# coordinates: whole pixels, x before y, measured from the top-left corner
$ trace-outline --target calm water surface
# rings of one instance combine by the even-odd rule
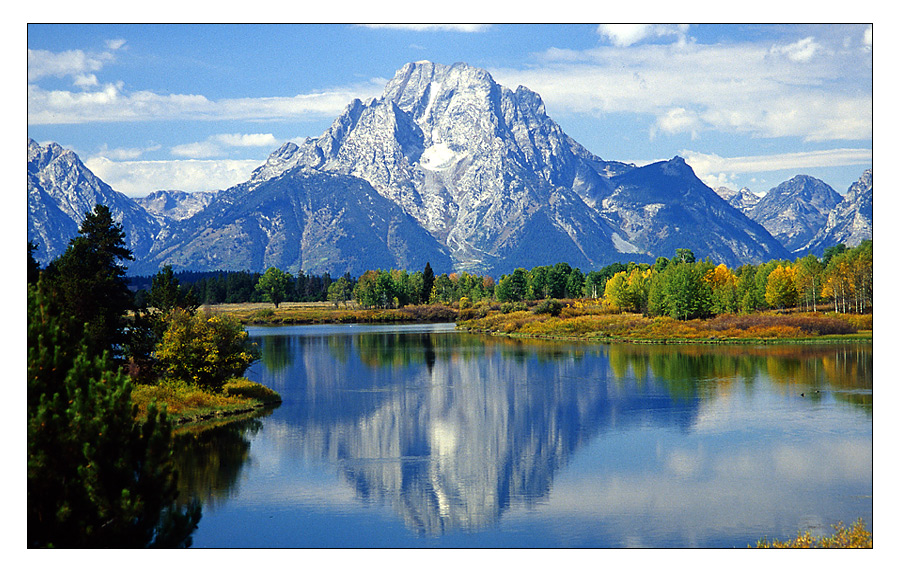
[[[279,391],[285,402],[267,416],[181,439],[178,455],[184,489],[203,501],[203,516],[193,538],[195,547],[743,547],[765,536],[787,538],[802,528],[826,535],[834,522],[872,521],[872,345],[768,346],[684,346],[594,345],[513,340],[456,333],[451,326],[311,326],[249,329],[263,356],[247,376]]]

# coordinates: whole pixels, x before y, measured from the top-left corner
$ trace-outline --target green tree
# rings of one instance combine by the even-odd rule
[[[528,272],[522,268],[516,268],[511,275],[503,275],[495,289],[497,297],[500,302],[513,302],[525,300],[529,290]]]
[[[265,300],[274,304],[275,308],[278,308],[279,304],[284,301],[292,285],[292,279],[291,275],[275,267],[269,267],[259,279],[254,289],[261,294]]]
[[[584,294],[585,280],[585,276],[579,268],[574,268],[569,275],[566,285],[566,298],[581,298]]]
[[[27,283],[30,284],[36,283],[40,274],[40,266],[34,257],[34,253],[38,247],[30,241],[28,241],[28,250],[27,273]]]
[[[213,315],[204,313],[192,314],[176,307],[167,318],[168,326],[157,345],[155,355],[161,374],[167,378],[198,386],[213,391],[219,391],[229,379],[242,376],[248,367],[258,359],[257,352],[247,344],[247,333],[235,318],[225,315]]]
[[[340,302],[346,305],[346,302],[352,298],[352,287],[349,280],[346,276],[341,276],[338,280],[329,285],[327,297],[329,301],[330,301],[337,307]]]
[[[825,248],[823,254],[822,263],[824,267],[828,267],[833,257],[837,256],[846,252],[847,248],[845,244],[841,243],[830,247]]]
[[[808,312],[810,304],[814,312],[817,311],[817,307],[816,302],[821,293],[823,273],[824,268],[818,258],[814,254],[810,254],[805,257],[800,259],[795,263],[796,273],[795,280],[798,293],[805,304]]]
[[[87,213],[76,237],[71,240],[65,252],[58,258],[50,263],[45,271],[47,286],[55,291],[67,315],[71,315],[78,327],[87,323],[87,340],[92,354],[98,355],[108,349],[116,360],[122,360],[121,350],[127,342],[126,313],[133,308],[133,296],[127,286],[125,260],[134,260],[131,252],[126,248],[125,235],[120,224],[114,221],[108,207],[97,204],[94,211]]]
[[[549,266],[537,266],[528,271],[528,279],[529,291],[528,298],[536,300],[550,298],[552,294],[551,272],[553,267]]]
[[[427,303],[430,301],[432,289],[434,285],[435,278],[434,273],[430,265],[427,261],[423,273],[423,278],[422,287],[420,295],[420,299],[423,303]]]
[[[692,250],[684,248],[676,249],[675,257],[670,261],[675,264],[682,263],[693,263],[696,261],[695,256]]]
[[[163,314],[168,314],[173,308],[177,307],[193,312],[199,307],[199,303],[191,290],[186,290],[180,286],[179,280],[175,277],[171,265],[165,265],[153,278],[150,291],[147,297],[147,305],[157,310]]]
[[[550,287],[550,297],[558,299],[566,297],[566,288],[572,269],[568,263],[560,262],[553,266],[549,273],[548,280]]]
[[[706,276],[712,265],[705,263],[682,263],[670,263],[662,274],[658,275],[648,294],[648,309],[651,314],[666,314],[677,319],[684,320],[705,317],[711,314],[712,302],[712,288]]]
[[[67,313],[65,302],[41,282],[28,286],[27,495],[28,546],[70,548],[188,547],[200,516],[199,503],[175,504],[178,494],[172,456],[171,427],[164,410],[150,404],[145,422],[136,422],[129,379],[111,363],[108,351],[99,356],[91,353],[85,336],[78,336],[76,319]]]

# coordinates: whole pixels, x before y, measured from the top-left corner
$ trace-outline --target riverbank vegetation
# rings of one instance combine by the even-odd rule
[[[332,282],[327,274],[322,278],[323,293],[314,301],[291,301],[312,279],[301,272],[295,277],[273,267],[260,276],[253,295],[240,304],[209,306],[211,312],[230,315],[244,324],[319,324],[323,323],[456,322],[461,329],[484,333],[529,336],[638,341],[692,340],[713,342],[819,338],[839,336],[871,338],[873,301],[873,241],[866,241],[851,250],[842,245],[827,249],[821,259],[811,254],[793,261],[775,260],[756,265],[744,264],[735,269],[706,260],[698,261],[690,249],[677,249],[672,259],[659,257],[654,264],[616,263],[586,273],[565,263],[527,269],[519,268],[495,282],[493,278],[466,272],[435,275],[428,263],[422,271],[374,269],[364,272],[357,280],[347,274]]]
[[[799,532],[796,537],[786,540],[773,540],[763,539],[757,542],[756,548],[873,548],[872,533],[866,529],[862,519],[858,519],[853,525],[847,527],[840,523],[833,525],[834,533],[829,536],[814,537],[810,531]]]
[[[136,307],[126,279],[124,262],[132,260],[121,225],[114,222],[109,208],[99,204],[85,219],[66,251],[42,270],[33,258],[34,246],[28,247],[27,466],[28,547],[185,547],[202,514],[199,502],[179,497],[173,458],[173,421],[168,412],[168,400],[183,415],[208,415],[209,408],[222,406],[230,412],[280,400],[276,394],[240,377],[257,356],[238,320],[202,313],[190,293],[182,291],[169,268],[155,276],[145,305]]]

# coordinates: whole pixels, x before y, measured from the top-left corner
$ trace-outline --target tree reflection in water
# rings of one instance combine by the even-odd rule
[[[595,345],[496,338],[454,333],[408,333],[388,332],[351,335],[295,335],[286,341],[263,335],[256,338],[266,358],[254,379],[278,390],[285,399],[276,417],[265,422],[274,434],[291,437],[276,445],[288,459],[319,458],[333,465],[363,503],[390,504],[411,530],[426,537],[493,527],[512,506],[537,506],[548,501],[555,474],[586,444],[598,436],[643,427],[665,427],[687,432],[696,424],[704,403],[728,399],[731,392],[753,393],[760,382],[791,394],[807,391],[814,400],[830,395],[871,413],[872,345],[834,346],[647,346],[628,344]],[[248,453],[247,429],[235,430],[220,445],[196,438],[188,457],[211,459],[212,466],[197,472],[191,487],[219,499],[235,481]],[[279,350],[292,353],[288,359],[277,356]]]

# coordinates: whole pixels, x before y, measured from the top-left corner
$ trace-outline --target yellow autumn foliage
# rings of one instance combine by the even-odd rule
[[[156,348],[156,358],[163,376],[168,379],[194,384],[202,388],[217,391],[230,379],[242,376],[248,367],[257,359],[257,355],[247,343],[247,333],[237,319],[226,315],[214,315],[206,313],[191,314],[176,307],[169,317],[168,326]]]

